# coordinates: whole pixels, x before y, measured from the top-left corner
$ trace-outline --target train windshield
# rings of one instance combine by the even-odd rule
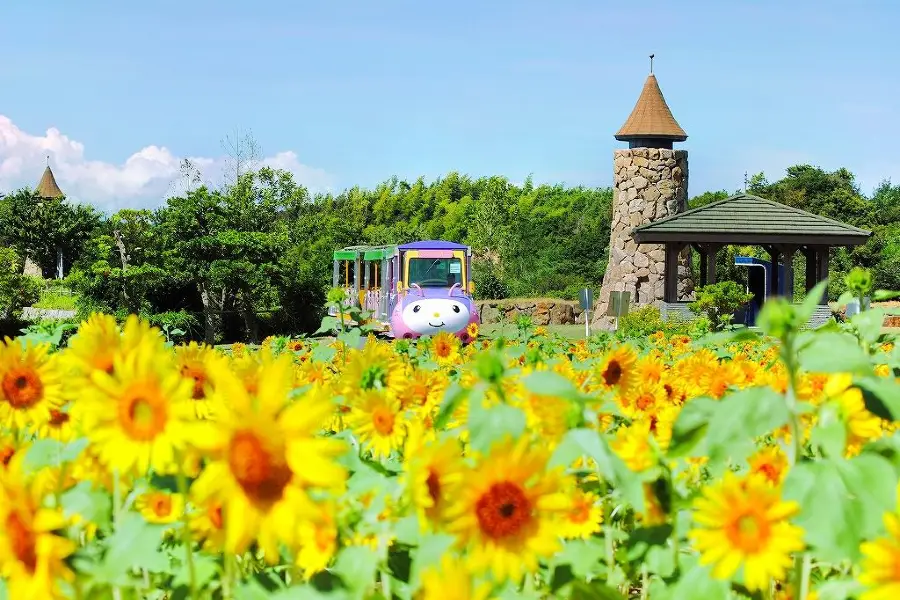
[[[452,287],[455,283],[463,284],[462,277],[462,261],[458,258],[410,258],[409,263],[409,285],[417,284],[421,287]]]

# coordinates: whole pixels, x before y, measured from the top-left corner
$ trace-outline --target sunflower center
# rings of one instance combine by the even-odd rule
[[[639,410],[644,411],[653,406],[654,402],[653,396],[645,393],[639,396],[636,401],[636,405]]]
[[[429,474],[426,480],[426,484],[429,495],[435,505],[438,503],[440,497],[441,487],[439,476],[433,469],[429,469]]]
[[[770,524],[762,515],[749,511],[740,515],[725,527],[726,535],[731,542],[745,553],[752,554],[763,548],[770,535]]]
[[[36,570],[37,563],[36,548],[36,537],[34,533],[23,521],[16,512],[11,512],[7,518],[6,523],[6,533],[8,537],[11,549],[16,558],[32,573]]]
[[[443,340],[437,341],[434,345],[435,355],[441,358],[447,358],[451,352],[451,348],[450,344]]]
[[[49,424],[52,426],[59,427],[70,421],[70,417],[69,414],[65,412],[59,411],[55,409],[50,409],[50,415]]]
[[[0,449],[0,462],[5,466],[7,466],[15,453],[15,449],[11,446],[7,446]]]
[[[577,523],[583,523],[587,522],[590,516],[591,509],[591,505],[587,502],[583,500],[578,500],[571,512],[569,517],[572,522]]]
[[[133,440],[142,441],[151,441],[165,429],[168,413],[164,398],[154,390],[145,388],[141,386],[128,392],[123,396],[119,409],[120,421],[124,430]]]
[[[166,494],[156,494],[151,503],[152,510],[156,516],[161,517],[169,516],[172,512],[172,501],[170,496]]]
[[[206,395],[204,389],[206,381],[206,375],[202,368],[199,368],[195,366],[183,366],[181,373],[183,378],[193,380],[193,385],[192,398],[195,400],[205,399]]]
[[[522,488],[517,484],[510,482],[500,482],[492,485],[478,500],[476,504],[476,514],[482,532],[490,538],[499,539],[516,535],[532,520],[531,505]]]
[[[217,530],[222,529],[223,524],[222,505],[218,503],[213,503],[207,509],[207,515],[212,526]]]
[[[622,374],[622,368],[618,361],[611,360],[602,374],[603,379],[606,385],[611,386],[617,384],[621,378]]]
[[[380,435],[390,435],[393,431],[395,419],[393,413],[386,407],[378,407],[374,409],[372,416],[373,427]]]
[[[4,375],[2,382],[2,389],[7,400],[15,409],[26,409],[35,405],[43,397],[43,384],[35,371],[29,368],[19,367],[12,369]]]
[[[770,463],[763,463],[756,468],[757,472],[765,476],[770,482],[777,483],[779,478],[780,473],[778,468],[774,465]]]
[[[257,435],[249,431],[240,431],[233,437],[229,450],[229,464],[231,471],[238,483],[250,499],[262,503],[272,503],[281,498],[284,490],[292,478],[292,472],[285,462],[284,457],[274,455],[263,443]]]

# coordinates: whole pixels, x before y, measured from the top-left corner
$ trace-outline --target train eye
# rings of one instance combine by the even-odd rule
[[[417,313],[420,311],[421,307],[420,305],[415,305],[413,308],[413,312],[416,313]]]
[[[455,313],[460,313],[461,310],[459,306],[454,304],[452,308]]]

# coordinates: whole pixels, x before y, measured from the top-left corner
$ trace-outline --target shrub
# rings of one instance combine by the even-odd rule
[[[696,300],[688,304],[689,310],[698,315],[705,315],[714,329],[719,330],[724,328],[731,323],[734,313],[752,299],[753,295],[747,292],[738,284],[732,281],[724,281],[700,287],[695,290]]]

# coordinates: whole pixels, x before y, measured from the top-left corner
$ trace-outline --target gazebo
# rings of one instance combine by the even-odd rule
[[[741,193],[724,199],[634,228],[631,233],[636,244],[661,244],[665,247],[664,298],[665,308],[678,310],[678,259],[679,253],[688,245],[697,251],[700,257],[700,284],[704,285],[716,282],[716,253],[726,245],[749,245],[761,247],[771,256],[772,268],[768,288],[776,291],[783,285],[784,295],[789,301],[793,300],[793,259],[798,251],[806,256],[805,290],[809,291],[828,276],[830,247],[863,245],[871,235],[871,232],[831,219],[746,193]],[[779,283],[779,264],[784,264],[784,281]],[[821,304],[828,303],[824,297]]]

